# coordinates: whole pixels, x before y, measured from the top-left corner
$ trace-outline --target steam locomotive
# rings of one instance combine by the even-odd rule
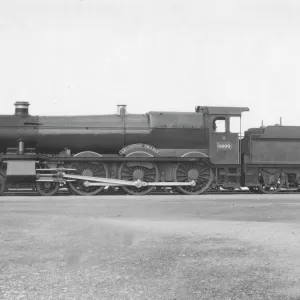
[[[296,126],[272,126],[248,129],[242,139],[239,131],[234,130],[233,124],[238,118],[240,122],[242,113],[250,110],[246,107],[225,107],[197,106],[194,112],[149,112],[145,114],[128,114],[125,105],[118,105],[117,114],[85,116],[30,116],[28,102],[16,102],[14,115],[0,115],[0,194],[14,185],[27,184],[34,188],[40,195],[54,195],[60,188],[65,187],[72,193],[78,195],[93,195],[100,194],[106,186],[135,195],[144,195],[158,189],[171,188],[181,193],[190,195],[201,194],[212,188],[234,189],[247,186],[250,190],[265,193],[276,193],[283,188],[298,188],[300,181],[300,128]]]

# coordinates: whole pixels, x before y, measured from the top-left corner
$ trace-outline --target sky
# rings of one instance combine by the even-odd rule
[[[265,125],[274,125],[281,116],[284,125],[300,125],[300,84],[300,1],[278,0],[136,0],[48,0],[0,0],[0,114],[13,114],[15,101],[30,101],[30,113],[34,115],[72,115],[115,114],[117,104],[127,104],[128,113],[145,113],[149,111],[178,111],[193,112],[196,105],[207,106],[247,106],[251,111],[243,114],[243,129],[260,126],[263,119]]]

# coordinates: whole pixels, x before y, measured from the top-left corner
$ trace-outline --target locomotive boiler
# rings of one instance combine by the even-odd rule
[[[73,153],[76,153],[88,150],[102,154],[118,154],[121,149],[132,144],[147,144],[159,149],[208,149],[208,133],[204,123],[203,113],[150,112],[146,114],[127,114],[125,106],[119,106],[117,114],[111,115],[75,116],[30,116],[28,109],[29,104],[25,102],[16,102],[15,114],[11,116],[0,116],[0,152],[5,152],[7,148],[12,148],[16,146],[16,141],[22,139],[28,148],[34,148],[37,153],[56,154],[66,148],[71,149]]]

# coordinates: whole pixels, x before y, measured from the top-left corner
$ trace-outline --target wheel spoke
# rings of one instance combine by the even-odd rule
[[[189,167],[182,164],[180,165],[181,169],[183,169],[184,172],[188,173],[189,169],[187,168]]]
[[[150,169],[144,169],[143,172],[144,170],[144,174],[152,174],[152,175],[156,174],[156,171],[152,168]]]

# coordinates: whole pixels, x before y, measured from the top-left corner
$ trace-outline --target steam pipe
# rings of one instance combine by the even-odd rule
[[[21,138],[19,141],[19,145],[18,150],[19,154],[22,155],[24,154],[24,142]]]

